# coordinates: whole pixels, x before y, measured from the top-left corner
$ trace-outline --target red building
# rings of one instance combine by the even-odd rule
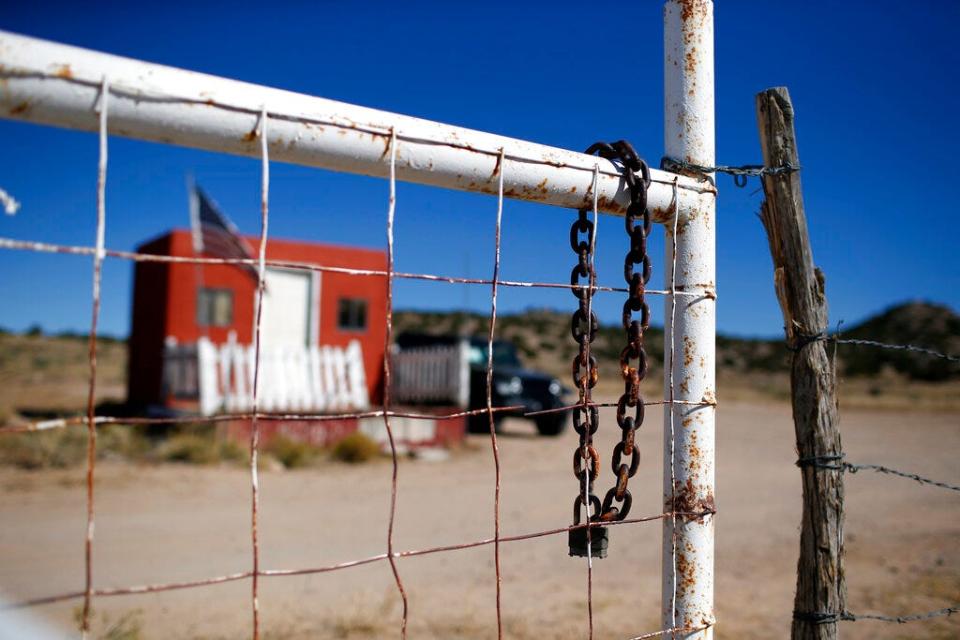
[[[179,380],[172,379],[171,357],[203,341],[220,350],[215,354],[220,358],[225,345],[248,346],[253,343],[256,282],[250,271],[234,265],[138,262],[135,267],[129,359],[128,400],[131,406],[146,410],[177,408],[188,409],[201,400],[204,372],[198,369]],[[386,282],[384,277],[267,267],[261,333],[261,352],[267,367],[272,353],[295,360],[304,353],[302,366],[309,367],[311,349],[321,354],[341,353],[354,341],[360,346],[367,401],[375,404],[381,397],[385,331]],[[276,239],[267,240],[266,259],[381,271],[386,270],[386,254],[382,251]],[[194,257],[190,230],[174,230],[137,247],[139,253],[186,257]],[[272,409],[320,408],[302,399]],[[245,238],[251,248],[257,247],[257,238]],[[221,379],[218,386],[238,381]],[[309,395],[309,389],[291,394]],[[290,373],[290,366],[275,369]],[[221,370],[221,377],[232,375]]]
[[[267,260],[382,272],[376,276],[267,266],[261,329],[258,411],[269,413],[330,414],[358,413],[377,408],[382,398],[386,303],[386,255],[383,251],[274,239],[267,240]],[[251,411],[255,361],[253,345],[257,280],[255,273],[241,265],[199,265],[187,262],[137,262],[135,268],[128,373],[128,403],[134,411],[156,415],[245,413]],[[259,424],[263,443],[278,435],[326,446],[358,429],[386,447],[387,436],[382,417],[311,420],[264,420]],[[412,448],[445,445],[463,440],[465,429],[464,419],[415,419],[396,416],[391,423],[398,446]],[[195,255],[189,230],[174,230],[137,247],[139,253],[187,258]],[[467,365],[452,352],[438,359],[436,354],[421,361],[414,353],[412,380],[428,379],[446,389],[449,384],[443,368],[452,357],[455,371]],[[246,442],[250,431],[249,420],[236,419],[219,423],[226,435]],[[417,408],[417,413],[449,413],[461,407],[434,406]],[[243,240],[254,248],[259,240],[247,237]]]

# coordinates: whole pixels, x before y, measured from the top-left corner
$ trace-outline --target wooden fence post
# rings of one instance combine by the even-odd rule
[[[802,526],[792,627],[792,639],[823,640],[837,638],[837,624],[845,608],[845,588],[843,568],[843,508],[844,488],[840,457],[842,451],[838,423],[835,370],[827,355],[825,341],[828,319],[823,273],[814,266],[804,209],[799,171],[763,175],[765,200],[760,211],[773,259],[775,289],[783,314],[787,344],[793,351],[791,370],[792,407],[803,492]],[[756,110],[765,167],[799,166],[793,108],[787,88],[779,87],[763,91],[756,96]]]

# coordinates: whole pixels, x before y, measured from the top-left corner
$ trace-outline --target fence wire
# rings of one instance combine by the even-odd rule
[[[500,148],[493,275],[490,280],[394,271],[393,223],[396,205],[396,162],[398,131],[390,130],[388,150],[390,157],[389,194],[386,227],[388,260],[386,270],[353,269],[306,262],[267,260],[266,250],[269,221],[269,155],[266,136],[269,121],[278,116],[264,108],[260,111],[258,127],[251,135],[259,139],[261,155],[261,224],[257,258],[212,258],[197,256],[165,256],[105,248],[105,187],[107,163],[108,98],[118,92],[104,78],[101,89],[100,110],[96,245],[79,246],[0,238],[0,249],[89,256],[94,257],[91,329],[89,339],[89,383],[86,415],[34,421],[0,430],[0,435],[85,426],[88,434],[87,457],[87,525],[85,533],[84,589],[6,604],[1,609],[30,607],[82,598],[81,631],[84,638],[89,634],[94,598],[156,593],[251,580],[252,638],[260,639],[259,579],[327,573],[387,560],[403,605],[400,634],[405,639],[410,614],[407,593],[396,563],[398,559],[493,545],[495,560],[497,637],[503,639],[500,544],[530,540],[586,528],[589,537],[595,527],[646,523],[677,518],[699,519],[714,514],[715,510],[693,511],[665,510],[659,514],[610,522],[593,522],[507,536],[501,535],[500,518],[501,471],[494,417],[497,413],[525,411],[523,406],[492,407],[492,342],[495,330],[497,291],[499,286],[527,288],[588,289],[592,292],[627,293],[626,287],[600,286],[594,280],[585,285],[500,279],[500,254],[504,158],[517,159]],[[267,266],[310,271],[385,278],[387,284],[386,337],[387,354],[392,337],[394,278],[424,280],[444,283],[487,285],[491,287],[491,308],[488,341],[486,408],[435,415],[392,409],[390,390],[391,358],[384,358],[384,396],[381,410],[337,414],[267,413],[258,408],[261,326],[265,273]],[[94,560],[96,445],[97,426],[106,425],[201,424],[245,420],[252,426],[249,441],[251,496],[250,519],[251,569],[193,580],[106,588],[94,588]],[[185,263],[200,265],[243,265],[255,267],[258,281],[255,311],[253,404],[250,412],[207,416],[132,417],[95,415],[97,325],[101,300],[100,285],[103,260],[108,257],[136,262]],[[281,569],[262,568],[260,560],[259,531],[260,500],[258,466],[260,423],[267,421],[317,421],[382,417],[389,442],[392,467],[390,501],[385,553],[324,566]],[[493,538],[401,552],[395,549],[393,533],[398,504],[398,445],[389,420],[393,418],[448,420],[486,414],[489,418],[491,445],[495,469]],[[669,290],[646,289],[647,294],[669,296],[674,311],[676,296],[716,299],[714,287],[699,287],[694,291],[679,290],[673,280],[674,264]],[[678,627],[675,621],[671,627],[636,636],[632,640],[700,631],[712,627]],[[713,397],[697,402],[674,400],[672,388],[668,400],[644,402],[646,406],[658,405],[717,406]],[[587,554],[587,603],[589,632],[593,633],[592,562]],[[522,413],[528,417],[565,411],[584,406],[580,403],[550,410]],[[600,169],[594,166],[594,221],[598,213],[596,183]],[[613,407],[617,404],[589,402],[587,407]],[[675,204],[678,185],[673,183]]]
[[[833,455],[812,456],[798,459],[795,464],[801,468],[809,467],[816,469],[838,471],[854,474],[862,470],[867,470],[913,480],[921,484],[960,492],[960,486],[928,478],[912,473],[877,464],[858,464],[846,462],[844,453]],[[818,624],[825,624],[863,620],[868,620],[902,624],[949,616],[960,611],[960,602],[956,605],[928,612],[894,616],[879,614],[857,614],[845,610],[841,612],[793,612],[793,619]],[[798,351],[804,347],[815,342],[831,342],[835,344],[848,344],[894,350],[904,350],[953,361],[960,361],[959,358],[928,348],[909,344],[894,344],[865,339],[841,339],[838,334],[833,336],[823,333],[811,336],[800,336],[796,344],[787,346],[791,351]]]
[[[504,158],[527,163],[527,158],[509,154],[504,148],[474,150],[499,158],[494,270],[491,280],[394,271],[392,231],[396,204],[396,141],[425,142],[393,130],[363,129],[369,133],[389,137],[390,170],[388,215],[386,224],[388,255],[387,270],[352,269],[307,262],[267,260],[265,254],[269,216],[269,160],[266,133],[269,119],[311,120],[261,108],[256,136],[260,139],[262,170],[260,255],[255,259],[166,256],[108,249],[104,246],[107,155],[108,97],[131,97],[124,89],[111,86],[105,77],[100,84],[99,119],[99,148],[96,211],[96,241],[94,246],[76,246],[0,238],[0,249],[93,256],[92,314],[89,341],[89,378],[86,416],[32,422],[0,431],[0,435],[85,425],[88,433],[86,485],[87,525],[85,532],[84,590],[14,603],[4,608],[24,607],[83,598],[81,628],[84,638],[89,631],[93,598],[151,593],[206,586],[250,579],[254,638],[259,638],[258,578],[326,573],[388,560],[403,604],[401,638],[406,635],[409,613],[406,592],[396,565],[397,559],[493,545],[495,557],[496,603],[498,638],[502,638],[500,545],[565,533],[577,529],[590,529],[600,524],[589,523],[502,537],[500,527],[500,459],[493,419],[497,412],[517,411],[523,407],[493,407],[490,398],[492,359],[487,362],[487,406],[483,409],[436,415],[392,410],[389,393],[390,357],[384,359],[385,392],[382,410],[335,414],[263,413],[257,405],[259,358],[255,358],[254,407],[250,413],[158,418],[99,416],[95,414],[97,326],[101,301],[100,286],[103,260],[108,257],[141,262],[255,266],[258,272],[257,318],[262,308],[264,273],[267,266],[310,271],[385,278],[387,283],[386,339],[388,349],[392,333],[392,307],[393,279],[399,278],[458,284],[491,286],[491,307],[488,348],[495,332],[497,287],[587,289],[593,292],[628,293],[626,287],[506,280],[499,278]],[[210,423],[241,419],[252,422],[250,445],[252,569],[246,571],[189,581],[100,589],[93,587],[93,547],[95,516],[96,429],[101,424],[140,425],[182,423]],[[260,567],[257,531],[259,507],[257,464],[259,421],[289,420],[322,421],[368,417],[382,417],[390,444],[392,468],[390,510],[385,553],[316,568],[266,569]],[[487,414],[495,469],[494,537],[457,544],[401,552],[394,549],[393,529],[398,503],[398,447],[390,423],[390,417],[442,420]],[[960,487],[881,465],[846,463],[840,455],[798,460],[797,465],[855,473],[863,469],[891,475],[958,492]],[[844,612],[797,612],[793,614],[824,623],[863,620],[904,623],[949,616],[960,611],[956,606],[923,613],[898,616]],[[800,166],[766,167],[757,165],[704,167],[665,157],[663,167],[706,173],[722,172],[734,175],[737,186],[742,186],[748,176],[776,175],[798,171]],[[915,352],[960,363],[959,357],[921,346],[817,335],[808,340]],[[654,515],[602,524],[606,526],[646,523],[680,517],[703,517],[715,511],[691,512],[670,510]],[[716,298],[715,289],[699,287],[695,292],[678,289],[672,281],[668,290],[645,290],[647,294],[668,296],[673,314],[676,296]],[[678,627],[674,626],[631,638],[635,640],[699,631],[709,627]],[[671,380],[668,400],[643,404],[717,406],[713,398],[695,402],[674,400]],[[587,604],[592,632],[592,573],[588,554]],[[525,413],[526,417],[570,410],[580,404],[551,410]],[[163,99],[190,102],[185,98],[136,95],[137,100]],[[260,320],[256,321],[255,352],[259,352]],[[616,403],[592,403],[588,406],[609,407]],[[594,172],[595,180],[598,167],[576,167]],[[666,357],[674,358],[673,344]],[[345,123],[324,123],[345,128]],[[225,109],[243,109],[223,104]]]
[[[960,492],[960,486],[934,480],[911,473],[876,464],[857,464],[845,462],[842,455],[818,456],[798,459],[796,463],[797,467],[811,467],[855,473],[862,470],[869,470],[913,480],[919,483],[939,487],[953,491]]]

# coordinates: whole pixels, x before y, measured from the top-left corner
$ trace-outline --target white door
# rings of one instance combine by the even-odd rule
[[[266,288],[261,323],[261,345],[266,348],[282,346],[287,347],[293,346],[302,347],[309,345],[314,312],[313,286],[310,272],[268,268],[265,275]]]

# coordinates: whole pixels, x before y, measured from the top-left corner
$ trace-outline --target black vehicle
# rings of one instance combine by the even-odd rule
[[[494,340],[493,348],[492,407],[518,406],[522,409],[494,413],[495,427],[498,428],[505,417],[524,417],[525,413],[558,408],[568,404],[563,397],[572,392],[549,374],[524,368],[514,345],[506,340]],[[465,343],[465,351],[470,373],[468,409],[472,410],[486,408],[488,344],[487,339],[475,337],[439,336],[426,334],[406,333],[397,337],[396,344],[400,350],[416,347],[425,347]],[[568,421],[569,410],[531,417],[540,435],[557,436],[563,431]],[[471,432],[487,432],[489,428],[489,419],[486,413],[470,417],[468,427]]]

